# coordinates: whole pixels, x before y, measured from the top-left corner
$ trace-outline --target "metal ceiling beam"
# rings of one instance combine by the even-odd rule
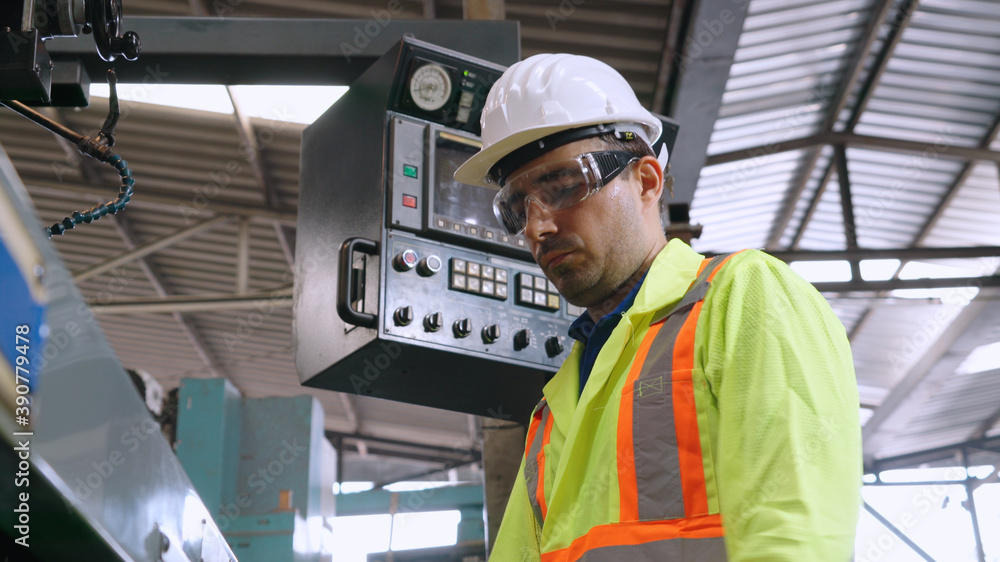
[[[505,20],[505,4],[504,0],[462,0],[463,12],[463,20]]]
[[[1000,407],[987,418],[983,421],[971,437],[973,439],[980,439],[985,437],[990,430],[1000,422]],[[1000,371],[998,371],[995,376],[1000,376]]]
[[[899,529],[866,501],[863,500],[863,508],[867,511],[884,527],[895,535],[912,550],[927,562],[937,562],[933,558],[917,545],[912,539],[908,537],[904,531]]]
[[[820,130],[826,132],[832,132],[837,122],[865,68],[865,64],[878,38],[878,33],[892,8],[895,0],[877,0],[873,13],[853,55],[849,66],[837,92],[828,106],[828,110]],[[809,152],[799,173],[798,180],[790,189],[780,213],[776,219],[766,244],[766,248],[776,248],[793,216],[798,202],[810,179],[821,154],[821,148],[816,147]],[[869,95],[874,88],[874,81],[866,84],[861,93],[862,99]],[[886,45],[883,49],[883,55],[890,48]]]
[[[142,298],[122,299],[105,303],[95,299],[88,302],[94,313],[99,315],[120,314],[138,314],[159,313],[212,312],[226,310],[288,308],[292,306],[292,289],[287,288],[279,290],[246,294],[202,295],[165,295],[158,298]]]
[[[467,429],[471,444],[472,443],[479,443],[481,439],[479,430],[480,426],[479,417],[472,414],[467,414],[466,420],[467,422]]]
[[[949,378],[971,350],[981,344],[984,334],[988,334],[990,326],[1000,314],[1000,303],[974,299],[958,313],[954,319],[927,348],[922,355],[892,389],[863,427],[863,450],[866,462],[873,460],[884,443],[894,438],[897,433],[904,430],[907,424],[933,394],[939,385]]]
[[[468,459],[454,459],[450,457],[443,457],[429,453],[427,454],[409,451],[405,451],[383,447],[365,445],[363,441],[358,441],[351,444],[344,444],[341,448],[346,452],[356,452],[360,456],[377,456],[403,459],[434,463],[444,463],[455,460],[470,460]],[[362,454],[361,449],[366,448],[366,452]]]
[[[962,464],[961,452],[966,449],[978,449],[1000,455],[1000,436],[969,440],[954,444],[875,460],[869,464],[866,463],[866,472],[880,472],[886,470],[915,467],[944,460],[951,461],[958,465]]]
[[[896,20],[896,25],[892,26],[874,65],[874,69],[870,72],[861,88],[859,97],[845,126],[843,131],[852,132],[859,121],[873,95],[875,89],[885,71],[892,56],[902,37],[903,32],[908,26],[916,9],[918,0],[907,0],[898,13]],[[812,217],[835,167],[835,163],[832,159],[827,165],[823,175],[807,211],[799,225],[790,247],[797,247]],[[809,175],[802,175],[793,191],[801,195],[816,163],[814,159],[807,167],[810,171]],[[782,235],[792,215],[790,213],[787,218],[783,214],[781,218],[785,226],[781,229]],[[813,152],[817,159],[821,152]]]
[[[464,466],[479,462],[479,458],[461,461],[447,461],[440,467],[406,475],[401,477],[390,479],[375,483],[373,489],[382,489],[398,482],[407,482],[418,481],[423,478]]]
[[[840,195],[843,225],[847,248],[851,250],[858,249],[857,233],[855,223],[855,216],[850,185],[846,152],[844,145],[839,145],[834,148],[840,191]],[[859,262],[856,258],[850,260],[852,280],[858,281],[862,279]]]
[[[253,219],[292,225],[297,223],[297,210],[292,208],[270,209],[257,205],[250,205],[243,202],[216,199],[212,199],[210,205],[201,209],[195,207],[191,198],[180,195],[175,191],[151,189],[142,184],[139,194],[129,202],[129,207],[167,207],[175,211],[181,210],[182,216],[187,216],[182,209],[190,209],[194,217],[221,215],[228,215],[249,217]],[[94,187],[81,186],[55,181],[50,178],[41,178],[29,175],[22,175],[23,182],[33,189],[74,193],[94,197],[100,197],[106,200],[118,188],[113,185],[106,186],[107,193],[103,193]]]
[[[658,107],[667,108],[667,113],[679,121],[683,142],[677,143],[671,156],[671,173],[675,179],[672,203],[691,203],[702,169],[706,163],[707,151],[720,107],[746,14],[747,3],[739,3],[728,0],[692,0],[692,4],[678,34],[683,45],[680,49],[674,77],[665,91],[665,98]]]
[[[914,246],[922,244],[938,222],[960,189],[970,177],[975,167],[974,161],[965,164],[954,180],[948,187],[946,192],[915,237]],[[988,149],[1000,133],[1000,113],[998,113],[979,144],[979,149]]]
[[[123,17],[122,29],[135,31],[143,39],[142,54],[138,62],[114,64],[120,83],[238,84],[291,84],[348,85],[406,34],[432,43],[504,65],[511,65],[520,58],[517,21],[493,21],[399,20],[384,7],[384,24],[375,19],[325,19],[209,17]],[[102,76],[109,65],[98,57],[91,35],[69,38],[55,38],[45,44],[52,58],[80,60],[91,76]]]
[[[402,447],[414,448],[435,451],[439,453],[452,455],[450,458],[457,456],[478,456],[482,454],[478,450],[452,447],[400,440],[369,435],[358,433],[352,433],[327,430],[325,433],[326,437],[332,441],[339,439],[359,441]]]
[[[818,250],[781,250],[767,253],[785,262],[802,261],[867,260],[884,259],[919,260],[954,259],[990,257],[1000,256],[1000,246],[971,246],[967,247],[930,247],[878,249]]]
[[[975,501],[975,496],[973,484],[973,478],[967,474],[964,483],[967,499],[963,506],[969,511],[974,535],[977,557],[978,562],[986,562],[979,521],[978,512]],[[962,449],[962,455],[963,463],[966,467],[970,466],[967,449]]]
[[[208,9],[208,0],[189,0],[189,4],[191,8],[192,15],[197,16],[206,17],[211,15]]]
[[[976,148],[959,146],[950,144],[945,140],[933,143],[854,134],[850,133],[833,133],[826,135],[821,135],[819,141],[823,144],[846,144],[854,147],[878,149],[906,154],[921,154],[929,152],[940,158],[971,161],[985,161],[1000,162],[1000,151],[991,150],[987,148]]]
[[[234,291],[238,294],[246,294],[249,280],[249,242],[250,238],[249,219],[242,217],[239,222],[237,238],[236,290]]]
[[[919,231],[913,243],[914,246],[918,246],[924,242],[930,232],[941,218],[960,188],[965,184],[975,167],[975,163],[967,162],[948,186],[945,193]],[[819,204],[823,191],[833,172],[833,162],[831,162],[826,171],[815,194],[810,202],[805,215],[799,225],[792,240],[791,247],[796,249],[801,240],[809,221]],[[983,139],[979,144],[979,148],[988,149],[1000,133],[1000,114],[998,114]],[[901,270],[904,264],[900,264]]]
[[[693,0],[672,0],[670,7],[670,12],[665,24],[664,40],[660,59],[657,70],[653,94],[653,102],[651,108],[654,113],[663,114],[666,108],[667,94],[671,81],[676,75],[679,70],[678,63],[678,47],[680,42],[682,25],[686,18],[685,14],[690,8]]]
[[[157,251],[206,231],[232,218],[224,215],[220,215],[205,220],[188,227],[180,229],[171,234],[156,240],[151,241],[135,248],[74,272],[72,277],[78,283]]]
[[[530,19],[546,20],[551,24],[558,26],[562,21],[562,17],[571,18],[574,23],[583,23],[603,25],[625,26],[635,30],[649,30],[663,32],[667,29],[668,21],[667,16],[664,12],[653,13],[654,9],[659,6],[649,5],[649,12],[638,18],[626,12],[614,12],[597,8],[591,8],[590,4],[577,0],[574,4],[574,9],[570,12],[568,7],[563,6],[561,10],[549,4],[505,4],[505,11],[510,20],[524,21]]]
[[[242,111],[231,86],[225,86],[232,105],[236,129],[241,141],[241,146],[246,147],[246,156],[262,194],[265,207],[272,209],[281,207],[280,198],[268,178],[261,147],[257,141],[251,121]],[[294,266],[294,227],[275,223],[273,227],[280,247],[290,268]],[[237,278],[237,293],[246,292],[248,261],[238,261]],[[194,16],[209,16],[210,12],[207,0],[188,0]],[[248,236],[246,221],[241,221],[239,256],[245,258],[243,244]]]
[[[902,38],[904,32],[910,25],[913,15],[919,7],[919,0],[904,0],[890,26],[889,32],[877,57],[873,66],[873,70],[869,73],[860,91],[858,99],[851,111],[851,115],[844,127],[844,131],[852,132],[860,120],[894,54]]]
[[[869,321],[872,316],[873,306],[869,306],[863,310],[863,311],[855,322],[851,329],[847,334],[849,342],[853,343],[856,337]]]
[[[350,394],[342,392],[338,392],[340,401],[345,411],[345,415],[352,433],[360,433],[361,429],[361,425],[354,400]],[[366,453],[361,446],[358,450],[363,453]],[[363,442],[359,442],[359,445],[363,445]]]
[[[824,145],[821,133],[812,135],[731,151],[707,156],[704,166],[712,166],[764,157],[785,152],[800,150]]]
[[[706,166],[733,162],[816,146],[843,144],[847,146],[876,149],[907,154],[921,154],[927,151],[933,152],[936,157],[959,160],[1000,162],[1000,151],[983,148],[957,146],[942,142],[936,143],[906,140],[849,133],[820,133],[779,143],[738,150],[709,156],[706,162]]]
[[[264,206],[271,209],[282,207],[280,196],[270,180],[265,163],[264,149],[258,141],[251,121],[242,111],[231,86],[227,86],[226,89],[234,110],[234,122],[241,145],[246,150],[241,152],[246,156],[263,199]],[[274,227],[276,238],[290,268],[294,267],[294,243],[295,231],[294,227],[275,223]]]
[[[829,182],[832,178],[834,169],[833,162],[830,162],[820,180],[818,185],[798,226],[789,247],[793,249],[797,249],[805,233],[809,223],[817,210],[820,202]],[[800,194],[802,191],[796,188]]]
[[[1000,275],[979,277],[941,278],[895,279],[876,281],[815,282],[811,284],[820,292],[877,292],[910,289],[922,289],[964,287],[1000,287]]]
[[[925,242],[934,227],[943,216],[961,187],[967,182],[975,167],[975,162],[967,162],[946,189],[945,193],[918,232],[914,239],[912,246],[916,247]],[[979,148],[989,148],[1000,133],[1000,111],[996,117],[979,144]],[[909,260],[902,260],[892,277],[897,278]]]
[[[173,311],[172,316],[190,342],[196,353],[213,376],[227,378],[231,383],[235,383],[203,342],[198,328],[190,319],[185,317],[178,311]],[[171,293],[152,263],[145,258],[138,258],[136,262],[161,299],[170,298]],[[133,250],[137,247],[133,230],[129,221],[124,217],[114,216],[112,222],[128,249]],[[96,313],[93,303],[90,308]]]

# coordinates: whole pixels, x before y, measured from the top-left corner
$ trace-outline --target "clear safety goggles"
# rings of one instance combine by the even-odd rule
[[[509,235],[519,234],[525,229],[527,221],[527,205],[532,202],[551,212],[568,209],[576,205],[609,183],[632,163],[641,158],[632,153],[623,151],[599,151],[579,155],[572,158],[542,164],[507,179],[494,199],[493,205],[495,216]]]

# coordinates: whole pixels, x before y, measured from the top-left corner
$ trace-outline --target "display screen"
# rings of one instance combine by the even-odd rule
[[[458,167],[479,150],[474,147],[454,142],[438,137],[436,144],[435,160],[436,174],[434,189],[434,214],[445,217],[453,221],[463,222],[467,224],[484,226],[490,228],[500,228],[492,209],[492,204],[496,191],[485,187],[473,186],[457,182],[453,176]]]

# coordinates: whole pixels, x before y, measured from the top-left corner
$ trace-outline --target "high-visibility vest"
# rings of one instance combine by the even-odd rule
[[[594,527],[567,547],[542,554],[542,562],[608,562],[638,560],[679,560],[726,561],[723,526],[719,513],[710,513],[692,380],[695,332],[703,301],[714,275],[735,253],[703,260],[696,279],[681,299],[671,308],[653,319],[639,347],[621,393],[617,425],[617,467],[620,513],[619,522]],[[544,397],[532,414],[526,441],[524,473],[530,503],[539,524],[544,524],[547,513],[544,477],[546,461],[545,448],[552,432],[553,418]]]

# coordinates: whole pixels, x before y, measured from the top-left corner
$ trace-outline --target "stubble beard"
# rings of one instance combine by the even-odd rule
[[[642,264],[645,258],[642,231],[638,217],[631,203],[619,208],[614,222],[606,235],[613,242],[606,247],[602,265],[589,260],[576,265],[561,263],[552,268],[550,278],[554,277],[559,279],[558,286],[561,294],[573,305],[585,307],[601,306],[605,314],[614,310],[616,297],[630,282],[632,276]]]

